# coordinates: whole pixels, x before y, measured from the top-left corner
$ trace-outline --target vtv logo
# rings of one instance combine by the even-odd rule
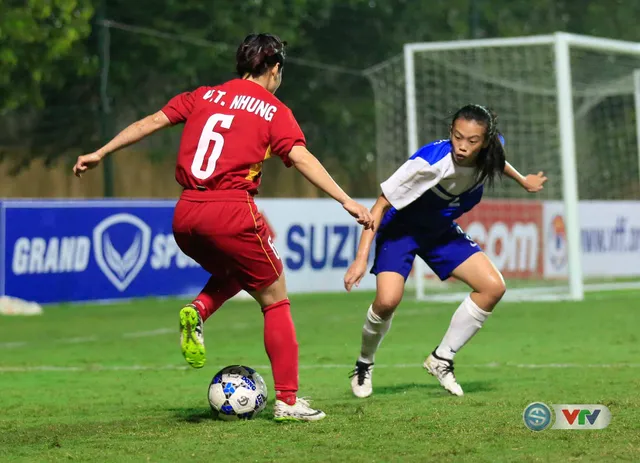
[[[552,404],[557,418],[552,429],[604,429],[609,425],[611,418],[611,414],[609,410],[606,406],[597,404]]]
[[[151,229],[145,222],[133,215],[125,213],[119,213],[111,216],[103,220],[94,228],[93,237],[94,256],[99,267],[112,284],[121,292],[128,287],[145,265],[149,254],[151,238]],[[115,230],[116,226],[125,224],[135,227],[132,239],[124,251],[120,253],[113,244],[114,236],[131,235],[120,230]]]
[[[601,410],[597,409],[592,413],[587,409],[579,410],[581,409],[576,409],[572,411],[568,409],[563,409],[562,412],[567,421],[571,426],[575,421],[578,417],[578,425],[586,425],[585,417],[592,426],[599,415]]]

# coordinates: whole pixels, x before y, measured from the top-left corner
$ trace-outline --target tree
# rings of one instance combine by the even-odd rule
[[[90,21],[93,11],[90,0],[30,0],[18,6],[0,0],[0,110],[9,110],[28,104],[43,106],[42,86],[46,84],[56,85],[61,83],[61,69],[69,66],[69,61],[73,60],[73,70],[79,75],[90,70],[87,62],[77,57],[78,46],[91,34]]]
[[[360,195],[377,191],[372,153],[376,153],[374,100],[371,86],[362,70],[400,54],[405,42],[470,39],[472,25],[482,37],[497,37],[549,33],[559,30],[638,41],[640,34],[633,20],[640,15],[640,3],[621,0],[446,0],[423,2],[408,0],[267,0],[202,2],[198,0],[163,1],[153,0],[108,0],[106,15],[108,19],[134,28],[109,27],[108,93],[112,119],[111,134],[140,116],[159,109],[172,95],[205,84],[214,84],[233,77],[235,47],[248,32],[273,31],[289,42],[289,60],[285,67],[285,82],[277,96],[292,108],[306,134],[312,150],[331,167],[338,179],[351,183],[350,193]],[[102,25],[96,23],[88,36],[89,15],[98,0],[32,0],[20,8],[0,5],[0,58],[0,93],[6,108],[38,103],[43,109],[30,112],[16,141],[29,144],[29,156],[15,156],[21,166],[38,156],[50,161],[94,148],[98,144],[99,96],[97,31]],[[174,156],[178,132],[170,131],[151,140],[148,151],[155,157]],[[58,43],[51,50],[33,44]],[[60,29],[52,26],[51,17],[59,18]],[[32,19],[25,19],[30,11],[41,12]],[[29,42],[29,37],[38,35],[40,42]],[[477,21],[471,21],[471,11],[477,11]],[[44,24],[43,37],[37,30]],[[24,26],[5,26],[16,22]],[[7,15],[23,19],[13,21]],[[9,36],[6,27],[13,28]],[[45,10],[52,3],[51,12]]]

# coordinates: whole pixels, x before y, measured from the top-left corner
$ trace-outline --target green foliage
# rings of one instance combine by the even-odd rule
[[[78,53],[79,47],[91,32],[90,21],[93,14],[93,8],[90,0],[31,0],[23,2],[10,2],[0,0],[0,110],[12,109],[25,105],[41,106],[46,102],[42,90],[48,85],[60,85],[62,80],[61,76],[69,71],[78,76],[88,71],[87,61]]]
[[[250,32],[274,31],[290,44],[284,83],[277,95],[292,108],[306,134],[312,151],[335,168],[331,172],[346,183],[352,194],[361,195],[377,192],[372,154],[376,152],[375,114],[372,87],[361,71],[401,53],[405,42],[465,39],[472,36],[495,37],[550,33],[558,30],[628,40],[640,40],[640,31],[634,22],[640,14],[640,3],[621,0],[593,0],[586,2],[543,0],[437,0],[420,2],[409,0],[254,0],[238,2],[204,2],[197,0],[108,0],[105,17],[117,23],[137,26],[142,29],[124,30],[112,25],[108,30],[107,88],[111,110],[108,123],[110,135],[137,117],[159,109],[172,95],[205,84],[215,84],[233,77],[236,45]],[[38,156],[50,162],[96,148],[100,144],[99,51],[98,33],[103,26],[91,20],[100,0],[30,0],[19,5],[0,0],[0,109],[20,109],[17,117],[12,112],[11,130],[0,136],[0,143],[20,168]],[[178,132],[170,135],[171,142],[151,142],[150,151],[154,157],[174,156]],[[470,18],[474,3],[479,15],[477,23]]]

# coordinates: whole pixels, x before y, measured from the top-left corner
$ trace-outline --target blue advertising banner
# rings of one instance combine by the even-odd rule
[[[71,301],[105,300],[151,296],[196,295],[207,281],[208,274],[179,250],[172,235],[172,221],[175,201],[85,200],[81,201],[55,200],[11,200],[0,202],[0,293],[40,303]]]
[[[42,303],[93,301],[165,296],[180,296],[195,297],[206,283],[209,275],[179,250],[172,233],[172,220],[176,200],[0,200],[0,294]],[[344,291],[343,276],[355,256],[362,228],[335,201],[327,199],[257,199],[256,204],[269,225],[275,248],[284,265],[288,291],[296,293]],[[367,273],[358,289],[375,289],[375,278]],[[371,207],[373,199],[362,199],[363,204]]]

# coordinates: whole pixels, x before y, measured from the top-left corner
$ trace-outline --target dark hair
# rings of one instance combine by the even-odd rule
[[[238,75],[242,77],[248,74],[255,78],[262,75],[279,62],[281,70],[285,60],[285,48],[287,43],[280,40],[280,38],[274,35],[265,33],[248,35],[240,45],[237,50],[236,57],[236,70]]]
[[[463,119],[471,121],[475,121],[485,126],[485,143],[488,140],[487,146],[482,148],[477,157],[477,167],[478,181],[485,181],[492,186],[496,177],[501,177],[505,167],[506,155],[497,126],[497,115],[489,109],[483,106],[472,104],[460,108],[454,115],[451,122],[451,129],[456,120]]]

